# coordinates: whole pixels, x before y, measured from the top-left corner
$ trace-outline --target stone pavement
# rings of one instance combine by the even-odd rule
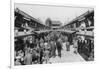
[[[63,44],[63,49],[61,53],[62,53],[62,57],[60,59],[57,55],[55,58],[49,58],[51,59],[47,62],[52,63],[58,63],[71,62],[81,62],[86,61],[77,53],[78,54],[73,53],[74,49],[73,46],[70,46],[70,51],[68,51],[70,52],[66,51],[65,46],[65,44]],[[56,54],[57,54],[57,53],[56,52]]]

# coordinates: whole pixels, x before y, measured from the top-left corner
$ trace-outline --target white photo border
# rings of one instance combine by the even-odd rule
[[[49,6],[62,6],[62,7],[67,7],[70,6],[70,7],[72,6],[72,7],[81,7],[84,8],[84,7],[87,7],[87,8],[94,8],[95,11],[95,6],[61,5],[60,4],[38,4],[38,3],[31,3],[31,2],[27,3],[24,2],[22,3],[22,2],[16,2],[14,0],[11,0],[10,13],[11,15],[10,15],[11,23],[10,23],[10,35],[11,37],[10,37],[11,39],[10,39],[10,44],[11,46],[10,46],[10,65],[12,69],[32,69],[37,67],[41,68],[42,67],[43,68],[44,67],[45,68],[45,66],[49,66],[49,67],[51,66],[51,67],[56,65],[57,66],[57,65],[59,66],[60,65],[62,64],[62,67],[63,65],[70,65],[71,66],[72,64],[75,64],[76,65],[76,63],[78,64],[88,64],[88,62],[85,62],[83,63],[83,62],[75,62],[74,63],[72,62],[72,63],[59,63],[59,64],[43,64],[43,65],[38,64],[38,65],[22,65],[22,66],[14,66],[14,5],[15,5],[15,3],[18,3],[18,4],[33,4],[33,5],[45,5],[45,6],[48,6],[49,5]],[[95,61],[94,62],[90,62],[90,63],[95,63]],[[94,22],[95,22],[95,19],[94,19]],[[94,14],[95,15],[95,14]],[[95,17],[94,17],[95,18]],[[94,36],[95,36],[95,35]],[[54,68],[55,68],[55,67]]]

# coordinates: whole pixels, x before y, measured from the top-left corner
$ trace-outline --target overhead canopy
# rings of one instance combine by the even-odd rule
[[[43,33],[53,31],[57,31],[62,32],[73,33],[77,31],[66,30],[60,29],[56,30],[47,30],[35,31],[35,32],[39,33]]]
[[[77,35],[86,36],[94,37],[94,33],[91,31],[87,31],[83,32],[78,32],[76,33]]]
[[[38,33],[34,32],[26,32],[28,33],[22,32],[18,32],[18,34],[14,34],[15,39],[16,38],[20,37],[24,37],[32,35],[38,36]]]

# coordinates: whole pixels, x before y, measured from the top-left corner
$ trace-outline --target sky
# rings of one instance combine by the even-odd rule
[[[37,19],[40,19],[42,22],[43,23],[45,24],[45,20],[48,18],[50,18],[52,20],[59,21],[63,24],[66,24],[78,16],[83,14],[84,13],[89,10],[94,10],[91,8],[87,8],[77,7],[73,7],[65,6],[67,7],[63,6],[64,7],[60,6],[56,6],[44,5],[28,4],[20,4],[16,3],[14,8],[18,8],[28,14]]]

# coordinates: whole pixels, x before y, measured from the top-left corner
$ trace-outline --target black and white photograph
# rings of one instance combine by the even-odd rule
[[[18,3],[14,3],[14,42],[13,40],[14,46],[14,56],[13,54],[14,60],[14,66],[30,65],[41,64],[47,64],[64,63],[81,62],[85,62],[94,61],[95,57],[94,59],[94,8],[92,7],[83,7],[69,6],[51,5],[32,4]]]

